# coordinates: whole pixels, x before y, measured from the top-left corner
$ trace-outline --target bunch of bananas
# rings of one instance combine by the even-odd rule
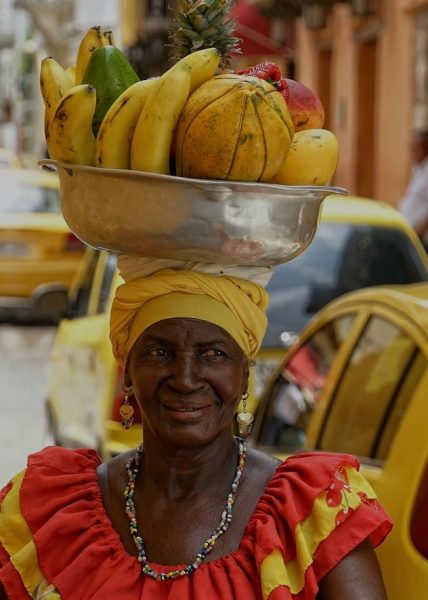
[[[183,58],[161,76],[133,83],[126,87],[106,109],[98,129],[94,131],[94,118],[102,85],[106,85],[104,74],[100,74],[100,88],[87,82],[92,60],[93,73],[95,53],[98,49],[115,46],[111,31],[103,32],[100,27],[91,27],[84,36],[78,50],[75,66],[65,69],[53,58],[46,58],[41,62],[40,81],[41,91],[45,105],[45,136],[50,157],[60,161],[106,168],[130,169],[169,174],[171,145],[177,121],[189,95],[200,85],[215,75],[220,61],[220,54],[214,47],[197,51]]]

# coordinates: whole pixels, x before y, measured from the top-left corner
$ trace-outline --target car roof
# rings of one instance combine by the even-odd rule
[[[2,182],[15,182],[19,185],[38,186],[50,188],[54,189],[59,187],[59,179],[57,174],[44,171],[40,169],[0,169],[0,186]]]
[[[321,220],[326,221],[364,223],[376,225],[390,226],[404,228],[408,230],[410,227],[402,215],[392,206],[386,203],[371,199],[351,195],[349,196],[330,195],[323,201],[321,216]]]
[[[355,307],[356,303],[372,303],[381,304],[388,307],[396,312],[401,314],[416,323],[418,327],[424,331],[428,338],[428,282],[411,284],[384,286],[374,286],[369,288],[365,288],[348,293],[333,301],[323,308],[320,312],[331,312],[338,308],[345,308],[347,305]]]

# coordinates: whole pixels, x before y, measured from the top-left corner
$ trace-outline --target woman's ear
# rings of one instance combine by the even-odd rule
[[[129,372],[129,365],[128,361],[125,365],[124,370],[124,385],[127,387],[132,387],[132,383],[131,378]]]
[[[250,364],[251,363],[247,362],[244,373],[243,382],[243,390],[242,392],[243,394],[247,392],[248,391],[249,383],[250,372],[249,368]]]

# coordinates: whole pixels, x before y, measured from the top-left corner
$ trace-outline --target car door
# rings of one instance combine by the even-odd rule
[[[371,483],[394,522],[393,531],[378,551],[390,600],[396,600],[406,597],[416,600],[428,597],[428,554],[426,544],[422,544],[415,522],[422,526],[424,521],[418,511],[424,511],[425,520],[428,516],[428,508],[424,508],[420,499],[427,487],[428,441],[426,430],[428,411],[426,391],[428,384],[428,359],[426,335],[411,317],[379,306],[368,309],[367,320],[330,397],[314,437],[315,447],[320,450],[350,453],[359,457],[362,472]]]
[[[88,251],[86,267],[77,286],[75,286],[71,309],[71,318],[62,320],[59,325],[50,360],[48,378],[47,412],[54,440],[59,444],[70,447],[86,446],[95,448],[102,452],[106,434],[105,427],[107,406],[112,398],[116,384],[117,370],[109,342],[109,319],[107,310],[113,290],[118,281],[115,257],[105,252]]]
[[[428,384],[428,344],[426,331],[419,327],[417,316],[379,304],[369,302],[328,310],[307,329],[298,345],[288,354],[271,388],[262,401],[255,425],[255,443],[280,456],[305,449],[350,453],[359,456],[362,471],[376,491],[395,524],[393,531],[378,551],[390,600],[409,598],[416,600],[428,597],[428,547],[420,532],[426,531],[425,521],[428,517],[428,437],[426,433],[428,410],[426,391]]]

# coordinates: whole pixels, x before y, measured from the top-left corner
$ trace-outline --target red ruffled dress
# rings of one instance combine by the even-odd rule
[[[0,493],[0,580],[10,600],[33,599],[56,600],[236,600],[313,600],[317,595],[318,581],[358,544],[368,537],[376,547],[391,529],[391,522],[377,501],[374,492],[358,471],[358,461],[349,455],[306,453],[293,456],[281,463],[268,483],[248,524],[238,550],[221,558],[204,564],[190,576],[163,582],[142,575],[137,559],[126,552],[104,508],[96,473],[100,460],[94,451],[86,449],[72,451],[56,447],[49,447],[29,457],[27,469],[15,477]],[[155,565],[158,569],[169,570],[178,567]]]

